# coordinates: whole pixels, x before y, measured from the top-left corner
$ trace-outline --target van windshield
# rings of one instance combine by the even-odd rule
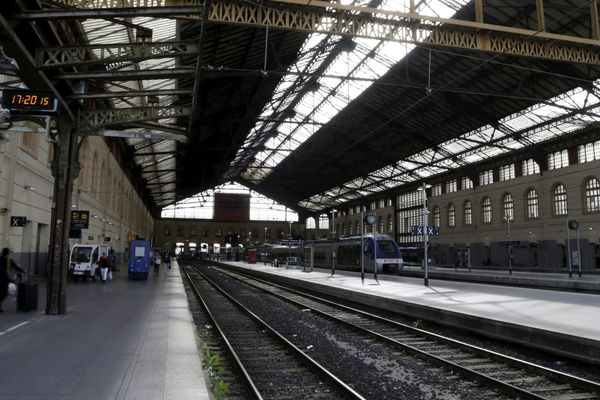
[[[80,247],[73,249],[72,259],[77,262],[89,262],[92,250],[92,248],[90,247]]]

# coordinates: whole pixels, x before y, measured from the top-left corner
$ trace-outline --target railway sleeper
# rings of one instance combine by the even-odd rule
[[[557,385],[553,386],[549,386],[539,387],[529,389],[529,391],[536,393],[546,392],[555,391],[568,390],[572,389],[572,387],[568,385]]]

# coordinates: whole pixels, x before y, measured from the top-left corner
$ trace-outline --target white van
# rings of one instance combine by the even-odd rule
[[[69,267],[68,274],[74,281],[78,281],[80,277],[84,280],[90,277],[94,282],[96,279],[96,271],[98,267],[97,263],[102,253],[106,253],[108,256],[108,246],[101,244],[75,244],[71,250],[69,262]]]

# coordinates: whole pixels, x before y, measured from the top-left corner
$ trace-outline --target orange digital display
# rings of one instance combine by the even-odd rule
[[[56,96],[51,92],[25,90],[5,89],[4,88],[2,98],[2,107],[10,110],[25,111],[29,110],[34,111],[56,111]]]

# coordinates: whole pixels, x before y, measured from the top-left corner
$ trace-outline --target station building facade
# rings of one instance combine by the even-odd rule
[[[16,127],[6,123],[0,126],[0,247],[9,247],[12,251],[11,257],[31,274],[43,274],[46,268],[50,234],[51,214],[53,206],[54,178],[52,172],[54,155],[53,146],[37,124],[20,121]],[[86,137],[80,145],[79,154],[80,173],[74,183],[71,208],[89,212],[89,229],[81,229],[79,237],[70,238],[70,244],[81,243],[101,243],[113,248],[122,261],[130,239],[137,237],[151,238],[153,227],[152,215],[135,188],[135,184],[122,167],[123,163],[118,154],[103,137]],[[15,226],[16,217],[23,222]]]

